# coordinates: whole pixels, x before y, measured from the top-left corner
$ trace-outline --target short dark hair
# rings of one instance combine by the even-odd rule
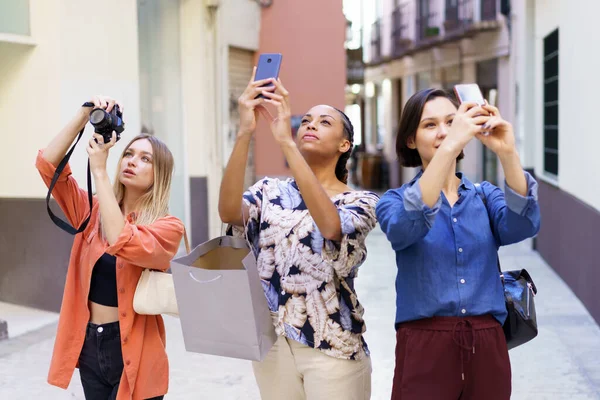
[[[442,97],[448,99],[458,108],[459,104],[453,95],[445,90],[432,88],[421,90],[410,97],[403,109],[396,140],[396,153],[402,165],[406,167],[418,167],[422,165],[422,160],[417,150],[408,147],[408,143],[410,139],[414,139],[420,122],[425,104],[433,99]],[[458,161],[465,157],[462,151],[457,158]]]

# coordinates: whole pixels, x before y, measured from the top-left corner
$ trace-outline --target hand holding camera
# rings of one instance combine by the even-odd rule
[[[95,132],[90,140],[86,150],[89,156],[91,172],[95,175],[106,172],[106,163],[108,156],[108,152],[120,138],[120,134],[124,131],[124,125],[122,113],[123,109],[122,105],[112,98],[105,96],[94,96],[91,102],[84,103],[84,107],[94,107],[89,113],[89,121],[94,127]]]
[[[104,143],[110,143],[114,131],[116,135],[116,141],[120,140],[120,134],[124,131],[123,112],[123,108],[121,104],[115,100],[107,96],[94,96],[91,102],[84,103],[84,107],[94,107],[89,112],[89,121],[94,127],[95,133],[100,134]]]

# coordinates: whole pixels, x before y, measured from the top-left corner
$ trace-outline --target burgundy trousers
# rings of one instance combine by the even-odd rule
[[[391,400],[509,400],[511,393],[511,369],[507,346],[502,327],[496,319],[489,315],[473,317],[437,317],[403,323],[398,326],[397,333],[396,359]]]

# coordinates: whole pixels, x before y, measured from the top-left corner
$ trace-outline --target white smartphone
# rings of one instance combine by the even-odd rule
[[[484,97],[480,88],[475,82],[471,84],[459,84],[454,86],[454,92],[456,96],[460,103],[467,102],[473,102],[481,106],[485,105],[485,101]],[[491,132],[482,132],[483,135],[487,136]]]

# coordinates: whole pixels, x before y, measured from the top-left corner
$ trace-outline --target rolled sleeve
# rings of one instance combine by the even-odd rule
[[[365,241],[368,234],[375,226],[377,222],[375,210],[379,197],[373,193],[369,193],[368,195],[355,198],[348,203],[342,206],[338,206],[338,214],[340,218],[342,237],[340,241],[335,241],[324,239],[321,254],[324,260],[331,263],[338,276],[344,277],[348,276],[355,271],[364,261],[366,257],[366,246]]]
[[[524,172],[527,183],[528,191],[526,196],[522,196],[516,192],[505,182],[505,199],[507,207],[513,212],[522,216],[526,215],[528,210],[538,201],[538,183],[528,172]]]
[[[134,236],[134,232],[133,225],[128,221],[121,232],[115,243],[106,248],[105,252],[111,255],[115,255],[127,244],[131,241]]]
[[[124,227],[116,242],[105,249],[106,253],[116,256],[132,264],[145,268],[160,270],[165,270],[169,268],[171,260],[177,252],[184,233],[184,225],[180,220],[172,216],[168,216],[159,219],[152,224],[148,225],[136,225],[132,222],[130,217],[128,217]]]
[[[39,150],[36,159],[35,165],[45,182],[47,181],[47,185],[49,185],[53,178],[56,171],[56,167],[51,163],[43,157],[43,150]],[[69,179],[67,178],[73,173],[68,162],[65,167],[59,176],[57,182],[65,182]]]
[[[69,164],[66,164],[55,185],[52,192],[52,196],[55,200],[67,218],[70,224],[77,228],[85,219],[91,213],[87,191],[80,188],[72,174]],[[40,150],[37,155],[35,165],[45,185],[49,188],[56,171],[56,167],[43,157],[43,150]],[[92,207],[97,201],[94,196]]]
[[[428,207],[423,201],[422,194],[418,180],[411,186],[405,189],[403,196],[403,202],[408,218],[414,221],[423,219],[429,229],[432,227],[436,216],[440,209],[442,200],[440,196],[432,208]]]

